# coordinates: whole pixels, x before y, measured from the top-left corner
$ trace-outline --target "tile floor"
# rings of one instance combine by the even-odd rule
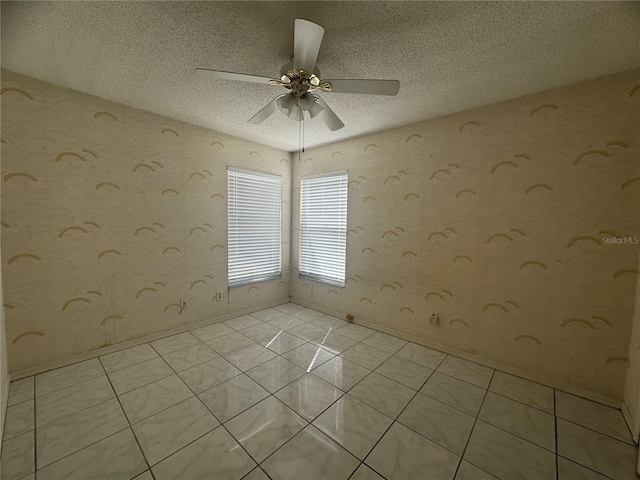
[[[75,480],[99,479],[332,480],[449,480],[521,479],[544,480],[635,479],[636,448],[619,411],[311,310],[291,303],[162,339],[11,383],[2,454],[2,479]]]

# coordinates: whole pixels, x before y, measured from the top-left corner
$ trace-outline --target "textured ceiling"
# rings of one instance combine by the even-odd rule
[[[249,125],[245,121],[285,89],[273,86],[198,79],[192,73],[198,67],[275,77],[292,54],[293,22],[297,16],[321,24],[326,29],[317,64],[324,78],[363,78],[400,79],[401,85],[399,96],[385,97],[326,93],[321,95],[347,126],[332,133],[318,119],[305,122],[305,143],[307,147],[325,144],[571,83],[640,66],[640,2],[494,2],[32,2],[2,2],[2,67],[36,78],[292,152],[298,148],[299,125],[278,112],[261,125]]]

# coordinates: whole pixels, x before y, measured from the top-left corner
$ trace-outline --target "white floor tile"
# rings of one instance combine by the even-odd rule
[[[260,344],[278,354],[282,354],[307,343],[305,340],[290,334],[285,331],[280,331],[275,337],[260,341]]]
[[[347,480],[358,466],[359,461],[313,426],[308,426],[304,430],[294,437],[263,463],[262,467],[273,480],[324,480],[328,479],[335,480]]]
[[[283,312],[287,314],[291,314],[295,312],[301,311],[306,309],[306,307],[290,302],[272,307],[276,310]]]
[[[269,339],[273,339],[281,330],[267,323],[262,323],[240,330],[239,333],[240,333],[256,342]]]
[[[273,393],[292,382],[298,378],[306,374],[305,370],[282,357],[278,356],[246,372],[247,375],[271,393]]]
[[[191,333],[203,342],[208,342],[216,338],[233,333],[236,331],[222,323],[216,323],[209,325],[192,330]]]
[[[264,322],[271,319],[277,318],[283,315],[282,311],[272,308],[266,309],[251,313],[251,317],[252,316]]]
[[[197,397],[191,397],[136,424],[132,428],[148,462],[152,466],[220,425],[219,421],[213,416]]]
[[[186,399],[194,395],[192,392],[182,381],[176,374],[163,379],[131,391],[119,397],[121,403],[126,415],[132,424],[136,423]]]
[[[456,475],[455,480],[498,480],[497,478],[481,469],[463,460],[459,466],[458,471]]]
[[[237,332],[232,332],[232,333],[212,339],[206,342],[207,345],[211,347],[214,351],[220,355],[224,355],[243,347],[254,344],[254,341]]]
[[[620,410],[605,406],[567,393],[561,392],[556,390],[556,414],[557,416],[630,444],[634,444],[630,432]]]
[[[226,423],[225,426],[234,437],[247,450],[254,460],[261,462],[306,426],[307,422],[277,399],[272,396],[263,400]]]
[[[555,452],[555,417],[535,408],[493,393],[488,391],[478,418],[492,425],[522,438],[553,452]]]
[[[241,480],[270,480],[268,476],[266,475],[262,469],[258,467],[251,471],[247,476],[243,477],[243,479]]]
[[[197,394],[202,392],[214,386],[241,374],[242,372],[222,357],[217,357],[212,360],[177,373],[181,379]]]
[[[340,335],[333,330],[325,335],[312,341],[312,343],[322,347],[327,350],[336,355],[355,345],[357,341],[345,336]]]
[[[16,405],[16,404],[33,399],[35,394],[34,391],[34,377],[33,376],[11,382],[9,391],[8,406]]]
[[[104,375],[87,381],[83,383],[71,386],[43,396],[38,398],[36,404],[36,425],[40,426],[107,400],[116,396],[106,375]]]
[[[334,331],[339,328],[348,325],[348,322],[344,320],[331,315],[325,315],[312,320],[313,324],[320,326],[330,331]]]
[[[304,319],[308,321],[311,321],[317,318],[321,317],[325,315],[325,313],[305,307],[306,308],[292,312],[292,315],[296,316],[296,317]]]
[[[150,342],[150,344],[159,354],[163,356],[169,353],[180,350],[187,347],[199,344],[200,340],[190,333],[186,332]]]
[[[356,471],[350,479],[351,480],[386,480],[374,471],[369,467],[363,463]]]
[[[37,472],[38,480],[83,479],[102,480],[132,478],[143,472],[148,468],[136,441],[130,429],[126,429],[122,431],[93,444],[42,469]]]
[[[616,480],[623,480],[635,478],[635,471],[637,448],[633,446],[562,419],[557,419],[558,454],[590,469]]]
[[[299,366],[308,372],[316,368],[334,357],[334,354],[314,344],[308,343],[298,347],[297,347],[283,354],[283,357]]]
[[[33,430],[5,441],[2,444],[1,468],[2,480],[9,480],[20,479],[30,473],[35,471],[34,434]]]
[[[419,345],[413,343],[409,343],[396,353],[397,356],[431,369],[435,370],[446,356],[444,353]]]
[[[114,389],[117,395],[121,395],[136,388],[149,384],[173,374],[173,371],[162,358],[158,357],[153,359],[110,373],[109,378]]]
[[[435,371],[427,381],[420,391],[420,393],[429,396],[446,404],[473,416],[477,416],[483,401],[486,391],[480,388],[463,381]]]
[[[158,357],[158,355],[156,351],[152,349],[150,345],[145,343],[145,344],[140,345],[105,355],[100,357],[100,360],[106,372],[109,373]]]
[[[301,325],[307,323],[307,321],[291,315],[284,315],[279,317],[268,320],[265,322],[279,329],[287,331],[293,328]]]
[[[157,480],[195,480],[210,479],[239,480],[252,470],[257,465],[223,427],[219,427],[152,467],[152,472]]]
[[[475,418],[440,402],[424,395],[416,395],[398,418],[398,422],[413,430],[459,456],[463,453],[475,422]]]
[[[342,395],[343,392],[312,374],[307,374],[275,393],[276,397],[308,421],[312,421],[316,417]]]
[[[393,420],[351,396],[345,395],[323,412],[312,424],[359,459],[363,460],[390,426]]]
[[[370,329],[356,324],[350,323],[335,330],[335,332],[341,335],[346,336],[353,339],[353,340],[360,341],[375,333],[375,330]]]
[[[387,353],[394,354],[408,343],[407,341],[381,332],[377,332],[361,341],[363,343],[372,346]]]
[[[530,480],[552,480],[556,478],[556,458],[554,454],[525,440],[478,420],[474,428],[464,455],[464,459],[499,478]]]
[[[385,376],[414,390],[418,391],[432,374],[433,370],[422,366],[394,355],[387,360],[374,371],[379,374]]]
[[[472,384],[484,389],[487,389],[492,377],[494,370],[484,366],[456,357],[449,355],[443,361],[437,369],[438,372],[454,377]]]
[[[49,394],[105,374],[98,358],[88,360],[36,375],[35,379],[36,395],[37,397]]]
[[[3,435],[3,439],[4,441],[27,432],[33,430],[35,423],[34,400],[29,400],[18,404],[8,407],[6,411],[6,418]]]
[[[345,392],[349,390],[370,373],[370,370],[343,358],[338,356],[331,359],[317,368],[313,370],[313,374],[333,385]]]
[[[315,339],[321,338],[327,334],[330,329],[316,325],[312,321],[289,329],[288,332],[307,341],[317,340]]]
[[[384,414],[392,418],[396,418],[417,392],[383,376],[373,372],[348,392],[354,397],[360,400]]]
[[[133,480],[154,480],[150,470],[146,470],[146,471],[139,475],[134,478]]]
[[[270,350],[256,343],[239,349],[225,355],[224,357],[232,364],[243,372],[253,368],[277,356],[276,354]]]
[[[562,457],[558,457],[558,480],[606,480],[606,477],[581,465],[575,463]]]
[[[244,374],[242,374],[218,385],[200,394],[199,397],[206,406],[216,417],[219,421],[223,423],[269,396],[269,393],[259,385]]]
[[[223,323],[237,331],[256,325],[262,324],[262,320],[260,320],[254,316],[250,315],[243,315],[243,316],[228,320]]]
[[[493,392],[547,412],[554,415],[554,394],[552,388],[545,386],[526,380],[501,372],[496,371],[490,384],[489,391]]]
[[[197,344],[162,356],[174,371],[179,372],[214,359],[219,356],[218,354],[205,344],[200,342]]]
[[[440,446],[396,422],[392,426],[366,459],[365,463],[384,476],[387,480],[425,480],[428,471],[429,478],[452,480],[459,460],[457,456]]]
[[[129,427],[129,425],[117,399],[114,398],[68,416],[38,428],[36,435],[36,449],[38,461],[38,468],[41,468]]]
[[[383,351],[371,346],[361,343],[359,343],[354,346],[346,350],[340,354],[341,357],[360,365],[368,369],[373,370],[379,366],[391,356],[391,354]]]

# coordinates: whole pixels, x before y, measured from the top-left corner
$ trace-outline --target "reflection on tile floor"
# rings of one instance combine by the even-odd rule
[[[169,479],[264,480],[350,480],[585,479],[635,480],[636,449],[620,411],[531,382],[290,303],[216,324],[206,326],[11,383],[2,451],[1,480]]]

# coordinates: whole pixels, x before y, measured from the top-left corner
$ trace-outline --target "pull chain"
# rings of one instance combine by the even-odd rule
[[[302,141],[302,126],[300,123],[299,128],[299,147],[298,151],[299,155],[299,163],[301,159],[301,153],[302,147],[301,149]]]

